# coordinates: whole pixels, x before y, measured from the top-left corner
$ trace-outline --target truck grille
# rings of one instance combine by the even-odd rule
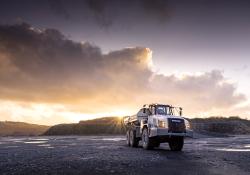
[[[186,131],[185,128],[185,124],[183,119],[169,118],[168,121],[169,132],[176,133],[182,133]]]

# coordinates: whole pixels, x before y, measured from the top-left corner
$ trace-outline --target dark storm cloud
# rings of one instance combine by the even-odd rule
[[[131,26],[130,22],[135,23],[135,22],[139,23],[147,21],[148,22],[161,22],[159,23],[165,22],[168,18],[170,9],[167,0],[128,0],[124,1],[120,0],[82,0],[72,1],[58,0],[54,1],[50,0],[48,1],[52,11],[57,15],[61,16],[67,19],[77,14],[81,16],[83,20],[87,18],[91,18],[92,17],[99,26],[107,28],[111,26],[115,23],[120,23],[121,20]],[[72,6],[73,10],[69,7]]]
[[[107,5],[108,6],[112,5],[112,1],[110,0],[106,1],[94,0],[87,0],[85,1],[87,6],[93,14],[96,20],[99,25],[105,27],[109,27],[111,26],[113,22],[113,18],[112,13],[113,9],[111,9],[111,15],[110,13],[108,17]]]
[[[65,19],[69,19],[70,17],[69,13],[66,8],[65,5],[62,0],[48,0],[48,2],[52,11],[57,15],[64,17]]]
[[[190,111],[206,111],[216,108],[227,108],[237,104],[245,100],[245,95],[236,93],[236,87],[232,84],[227,82],[220,71],[213,71],[198,75],[188,75],[178,78],[174,74],[168,76],[156,74],[150,69],[151,59],[151,51],[147,48],[140,47],[126,48],[104,54],[101,52],[100,48],[89,43],[79,43],[68,39],[56,29],[47,29],[41,30],[26,24],[20,25],[0,25],[0,98],[10,100],[19,100],[37,102],[49,102],[75,105],[85,112],[93,112],[98,105],[98,110],[107,109],[111,109],[115,106],[133,106],[154,101],[170,102],[174,104],[183,104]]]
[[[145,0],[141,2],[144,8],[146,15],[147,13],[150,17],[152,15],[153,17],[160,21],[166,21],[164,20],[168,19],[171,8],[169,6],[168,0]]]
[[[134,84],[135,86],[131,85],[131,90],[139,88],[138,83],[146,84],[144,78],[135,83],[133,77],[126,75],[127,71],[135,72],[133,74],[149,74],[144,61],[147,51],[143,48],[129,48],[103,55],[99,48],[87,43],[79,43],[66,39],[59,31],[52,29],[48,29],[41,31],[37,30],[26,24],[21,25],[7,26],[1,26],[0,31],[0,43],[1,57],[0,61],[1,73],[0,77],[2,90],[1,96],[6,96],[12,98],[24,98],[22,92],[26,93],[25,98],[32,100],[60,100],[64,101],[77,100],[77,96],[81,98],[97,94],[102,93],[99,88],[105,89],[105,93],[110,93],[112,97],[112,91],[116,84],[124,84],[123,81],[129,84]],[[59,88],[61,93],[57,93]],[[120,89],[124,90],[125,86]]]

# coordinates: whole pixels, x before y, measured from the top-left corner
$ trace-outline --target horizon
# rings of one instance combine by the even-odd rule
[[[29,0],[15,1],[2,0],[0,9],[0,121],[16,121],[46,125],[52,125],[62,123],[70,123],[107,116],[120,116],[133,115],[145,104],[156,102],[183,107],[185,117],[191,118],[217,116],[238,116],[250,120],[250,84],[249,80],[250,70],[249,52],[250,40],[250,3],[245,0],[240,1],[230,0],[213,1],[209,0],[173,1],[150,0],[144,1],[125,1],[116,0],[101,1],[95,0],[73,1],[45,1],[39,0],[35,2]]]
[[[46,124],[34,123],[27,122],[23,121],[10,121],[6,120],[4,121],[0,121],[1,122],[5,122],[22,123],[36,125],[47,126],[51,127],[56,125],[65,124],[77,124],[81,122],[95,120],[107,118],[116,118],[120,120],[124,117],[127,117],[125,116],[104,116],[100,117],[92,118],[88,118],[81,120],[80,120],[76,122],[60,123],[55,123],[51,125]],[[190,120],[195,119],[206,119],[204,120],[209,119],[234,119],[236,118],[242,120],[248,120],[250,121],[248,118],[244,118],[240,116],[211,116],[207,117],[201,117],[189,118]]]

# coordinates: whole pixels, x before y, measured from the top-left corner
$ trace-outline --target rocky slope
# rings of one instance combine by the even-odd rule
[[[84,121],[80,121],[79,123],[69,124],[61,124],[53,126],[47,131],[46,130],[45,135],[89,135],[120,134],[124,134],[124,129],[121,118],[115,117],[106,117],[102,118]],[[200,118],[190,119],[191,124],[195,132],[202,133],[211,133],[232,134],[250,134],[250,121],[248,120],[242,119],[238,117],[231,117],[227,118],[223,117],[213,117],[209,118],[203,118],[205,119]]]
[[[43,133],[49,129],[49,126],[41,125],[32,124],[21,122],[14,122],[7,121],[3,122],[0,122],[0,136],[35,136],[43,134]]]

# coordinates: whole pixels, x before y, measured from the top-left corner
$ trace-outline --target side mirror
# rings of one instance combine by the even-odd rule
[[[182,108],[180,106],[179,111],[179,115],[182,116]]]

